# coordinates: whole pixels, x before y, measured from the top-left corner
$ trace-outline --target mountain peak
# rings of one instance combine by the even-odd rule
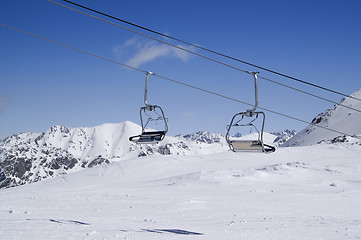
[[[176,135],[179,137],[185,139],[189,141],[193,141],[197,143],[206,143],[208,144],[225,142],[224,137],[224,135],[217,133],[213,133],[205,131],[198,131],[195,133],[183,135]]]
[[[328,141],[340,136],[339,133],[322,128],[323,127],[338,131],[343,132],[350,136],[355,135],[361,135],[361,113],[343,106],[351,107],[355,109],[361,110],[361,101],[353,98],[361,99],[361,89],[360,89],[348,97],[341,99],[342,105],[338,104],[335,105],[331,108],[322,113],[318,114],[312,121],[312,124],[307,127],[285,143],[283,146],[300,146],[318,144],[316,143]]]
[[[297,132],[295,131],[297,130],[289,130],[287,129],[281,132],[274,132],[270,134],[277,136],[274,140],[273,142],[277,145],[275,146],[281,146],[291,138],[295,136]]]
[[[81,170],[81,169],[126,159],[156,154],[165,155],[186,155],[207,154],[219,152],[228,150],[228,146],[223,144],[224,138],[221,134],[205,132],[198,132],[194,134],[190,134],[185,137],[173,137],[167,136],[161,143],[154,145],[138,145],[133,143],[128,140],[130,136],[140,134],[142,127],[129,121],[119,123],[107,123],[92,127],[87,127],[73,128],[57,125],[51,127],[46,131],[42,133],[23,133],[6,138],[0,142],[0,188],[5,188],[38,181],[42,179]],[[210,143],[200,146],[197,143]]]

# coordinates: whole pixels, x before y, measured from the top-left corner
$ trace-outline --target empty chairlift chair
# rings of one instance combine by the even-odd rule
[[[161,107],[156,105],[152,105],[148,104],[147,100],[148,84],[148,79],[152,72],[147,72],[146,75],[144,100],[145,106],[140,108],[140,116],[142,129],[142,133],[140,135],[132,136],[128,139],[131,141],[140,144],[154,144],[159,142],[163,140],[168,130],[167,120]],[[153,128],[157,127],[157,129]]]
[[[234,115],[230,123],[227,128],[226,140],[231,150],[235,152],[249,151],[250,152],[275,152],[275,147],[268,145],[263,142],[263,136],[265,120],[265,116],[264,112],[259,111],[255,112],[258,106],[258,95],[257,72],[251,72],[254,77],[255,91],[255,103],[253,109],[247,110],[245,112],[241,112]],[[256,131],[256,137],[251,139],[246,139],[239,137],[231,136],[232,130],[239,127],[244,128],[249,127]],[[261,130],[260,132],[254,124],[261,123]]]

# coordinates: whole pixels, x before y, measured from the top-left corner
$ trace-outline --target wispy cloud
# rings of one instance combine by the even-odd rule
[[[191,54],[186,52],[182,50],[168,45],[154,41],[143,41],[133,38],[128,40],[124,43],[120,45],[115,46],[113,49],[114,54],[120,59],[124,60],[129,65],[134,67],[138,67],[154,60],[165,57],[179,59],[185,62],[191,58]],[[190,48],[182,45],[178,45],[179,47],[194,51]]]

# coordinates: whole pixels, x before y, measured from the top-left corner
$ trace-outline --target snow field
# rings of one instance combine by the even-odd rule
[[[0,239],[205,239],[361,239],[361,149],[359,145],[331,145],[323,144],[308,147],[279,148],[272,154],[222,152],[203,156],[155,156],[135,158],[101,166],[27,185],[0,190]]]

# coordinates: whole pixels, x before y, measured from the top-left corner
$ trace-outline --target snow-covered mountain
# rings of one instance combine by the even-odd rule
[[[347,133],[349,135],[361,135],[361,113],[352,109],[344,107],[347,106],[361,111],[361,101],[356,99],[361,99],[361,89],[360,89],[348,97],[342,99],[341,103],[336,105],[322,113],[318,115],[312,120],[312,124],[307,127],[297,134],[292,138],[286,142],[283,146],[304,146],[316,144],[321,142],[325,142],[330,141],[336,138],[339,138],[342,134],[322,128],[316,126],[316,125],[327,128],[335,130],[339,132]],[[344,106],[339,105],[341,104]]]
[[[226,144],[225,137],[224,135],[217,133],[213,133],[205,131],[199,131],[197,132],[192,134],[180,135],[175,136],[181,138],[188,140],[189,141],[193,141],[197,143],[206,143],[210,144],[215,143],[222,143]]]
[[[184,239],[268,239],[359,239],[361,226],[360,200],[361,146],[349,137],[341,137],[331,140],[332,146],[327,144],[292,148],[279,148],[274,154],[238,153],[229,152],[222,135],[205,132],[168,137],[159,145],[140,146],[130,143],[127,138],[131,135],[139,133],[141,127],[130,122],[115,124],[106,124],[91,128],[71,128],[55,126],[44,133],[23,133],[9,137],[0,142],[0,184],[9,183],[0,190],[0,239]],[[291,135],[293,131],[265,135],[265,141],[272,141],[279,136]],[[38,182],[13,188],[8,187],[33,181]],[[44,178],[50,178],[45,181],[38,181]],[[152,156],[140,157],[147,154]]]
[[[276,147],[281,146],[291,138],[295,136],[297,134],[296,130],[289,130],[287,129],[281,132],[274,132],[270,134],[277,136],[274,140],[273,142]]]
[[[175,137],[171,137],[167,136],[160,144],[152,145],[138,145],[129,141],[129,136],[135,135],[141,133],[141,126],[127,121],[123,123],[113,124],[104,124],[99,126],[86,128],[71,128],[63,126],[54,126],[44,133],[23,133],[11,136],[6,138],[0,142],[0,188],[10,187],[38,181],[47,178],[78,171],[85,168],[90,168],[102,164],[106,164],[136,157],[152,155],[193,155],[215,153],[228,150],[228,147],[221,135],[204,132],[199,132],[195,134]]]
[[[91,168],[98,165],[110,163],[138,157],[153,155],[198,155],[213,154],[230,150],[223,134],[200,131],[192,134],[178,135],[175,137],[167,136],[161,143],[154,145],[147,144],[139,145],[133,143],[128,140],[130,136],[141,133],[141,127],[134,123],[127,121],[122,123],[105,124],[94,127],[89,127],[71,128],[63,126],[54,126],[43,133],[35,133],[31,132],[14,135],[6,138],[0,141],[0,188],[5,188],[39,181],[47,178],[75,172],[87,168]],[[281,133],[264,133],[264,142],[278,146],[281,141],[293,132],[287,130]],[[247,135],[240,138],[247,138]]]

